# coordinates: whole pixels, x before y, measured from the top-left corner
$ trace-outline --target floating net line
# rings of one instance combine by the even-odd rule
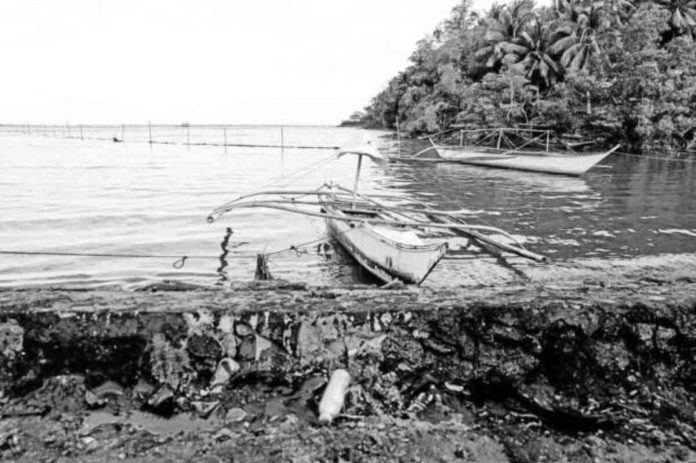
[[[87,140],[104,141],[116,143],[145,143],[153,145],[206,146],[214,147],[259,148],[289,149],[338,150],[340,146],[317,144],[294,143],[285,141],[285,126],[238,126],[216,125],[102,125],[36,125],[27,124],[0,126],[0,134],[18,134],[77,140]],[[274,129],[278,130],[277,142],[259,141],[235,141],[236,137],[247,135],[249,131],[263,129],[267,131]]]

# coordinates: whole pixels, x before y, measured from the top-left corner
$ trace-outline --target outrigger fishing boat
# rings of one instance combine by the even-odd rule
[[[457,211],[437,211],[419,203],[411,207],[404,207],[386,204],[386,200],[399,198],[386,195],[364,195],[357,192],[363,156],[381,164],[386,160],[371,144],[358,147],[341,150],[338,157],[350,154],[358,156],[354,188],[350,190],[335,184],[326,184],[314,190],[278,190],[262,191],[241,196],[213,210],[207,220],[211,223],[227,212],[242,208],[266,208],[302,214],[306,216],[324,218],[330,235],[365,269],[380,280],[390,282],[397,279],[406,283],[421,284],[447,252],[448,246],[446,242],[430,242],[423,239],[423,232],[434,229],[443,230],[537,261],[545,261],[544,257],[529,251],[511,235],[495,227],[465,224],[459,217],[463,214]],[[506,237],[508,242],[504,243],[494,235]]]
[[[619,144],[606,151],[588,152],[576,151],[576,148],[587,146],[593,142],[566,143],[552,131],[521,128],[479,129],[467,130],[459,127],[454,127],[450,129],[427,137],[432,145],[409,158],[412,160],[431,150],[436,150],[439,160],[481,166],[567,175],[580,176],[609,155],[619,149]]]

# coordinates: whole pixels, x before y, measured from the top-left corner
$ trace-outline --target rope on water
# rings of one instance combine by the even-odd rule
[[[19,255],[42,256],[75,257],[95,257],[118,258],[136,258],[145,259],[143,258],[177,259],[171,264],[175,269],[181,269],[189,259],[219,259],[219,256],[199,255],[177,255],[155,254],[124,254],[102,253],[59,252],[44,251],[0,250],[0,255]],[[225,259],[248,259],[254,256],[238,255],[227,255]]]

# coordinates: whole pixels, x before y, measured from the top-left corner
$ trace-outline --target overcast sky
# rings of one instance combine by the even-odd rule
[[[405,65],[417,41],[433,30],[459,0],[59,0],[0,0],[0,46],[3,67],[0,73],[0,123],[147,123],[148,119],[158,123],[231,123],[334,124],[363,107]],[[489,1],[475,0],[476,7],[488,7]]]

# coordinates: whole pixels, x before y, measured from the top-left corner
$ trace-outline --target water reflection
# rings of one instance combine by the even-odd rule
[[[227,227],[225,234],[220,245],[222,252],[219,257],[220,264],[216,271],[220,278],[217,283],[221,285],[228,281],[228,277],[225,270],[228,265],[227,257],[229,252],[228,245],[233,232],[232,227]]]

